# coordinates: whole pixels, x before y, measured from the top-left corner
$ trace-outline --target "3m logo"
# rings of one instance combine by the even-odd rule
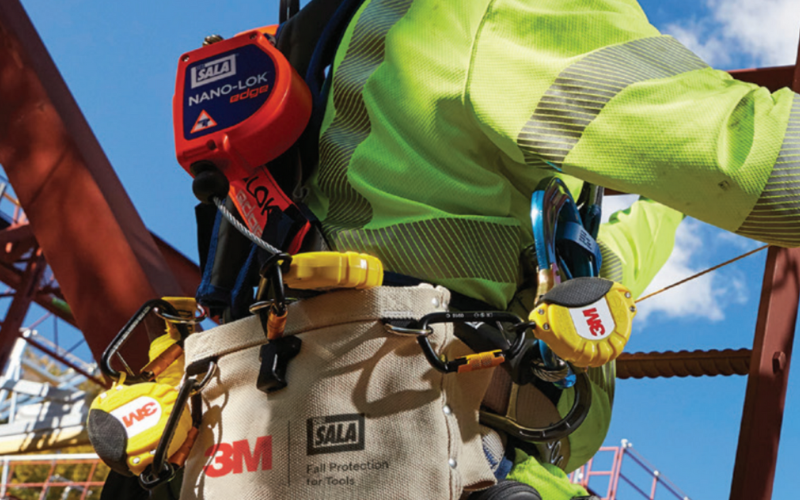
[[[155,415],[159,409],[159,405],[154,402],[149,402],[128,415],[122,417],[123,424],[128,428],[132,427],[134,423],[143,421],[145,417]]]
[[[235,54],[209,61],[191,68],[191,88],[195,88],[216,81],[232,76],[236,75],[236,63]]]
[[[162,413],[162,407],[155,399],[145,396],[141,396],[109,413],[122,423],[129,439],[153,427],[159,423]]]
[[[208,448],[205,453],[205,457],[213,457],[213,461],[203,468],[205,475],[214,478],[221,477],[231,473],[240,474],[244,472],[246,467],[247,472],[254,472],[259,470],[259,464],[261,465],[260,470],[272,470],[272,436],[265,436],[257,438],[254,446],[251,450],[248,439],[227,443],[219,443]]]
[[[583,315],[585,316],[587,324],[592,335],[596,337],[601,336],[605,334],[605,328],[600,318],[596,308],[592,308],[583,311]]]
[[[607,302],[605,298],[602,298],[596,302],[580,308],[570,308],[569,311],[575,329],[580,336],[588,340],[601,340],[610,336],[616,327],[615,323]]]
[[[346,414],[311,418],[307,420],[307,455],[342,452],[347,451],[357,451],[365,449],[365,418],[363,414]]]

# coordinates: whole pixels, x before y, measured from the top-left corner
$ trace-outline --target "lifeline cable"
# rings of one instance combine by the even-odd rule
[[[272,254],[281,254],[282,252],[269,244],[253,233],[243,224],[237,220],[235,216],[226,208],[224,202],[219,197],[213,196],[212,199],[220,212],[238,231],[244,235],[254,243],[261,248]]]
[[[761,251],[769,247],[769,245],[765,245],[756,249],[734,258],[713,267],[709,268],[694,275],[672,284],[637,300],[636,304],[663,292],[692,280],[734,262]]]

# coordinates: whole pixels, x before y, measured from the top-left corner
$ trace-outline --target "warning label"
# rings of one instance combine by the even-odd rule
[[[192,129],[191,128],[191,133],[195,133],[199,131],[211,128],[217,126],[217,124],[205,110],[203,110],[198,117]]]

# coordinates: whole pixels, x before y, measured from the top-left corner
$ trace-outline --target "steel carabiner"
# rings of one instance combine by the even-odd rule
[[[143,488],[151,490],[163,483],[171,480],[179,468],[183,466],[182,460],[186,458],[196,436],[190,437],[191,441],[182,445],[188,449],[183,453],[177,452],[170,458],[175,459],[175,455],[181,454],[180,463],[173,463],[168,460],[167,454],[182,414],[186,409],[190,398],[198,395],[210,381],[217,369],[217,362],[216,358],[206,359],[207,363],[206,372],[202,380],[198,381],[198,377],[202,371],[202,363],[194,363],[188,366],[180,386],[177,397],[153,456],[153,461],[142,473],[139,477],[140,484]],[[200,425],[201,414],[199,406],[202,402],[195,397],[192,402],[192,423],[194,429],[198,429]]]
[[[533,326],[515,314],[507,312],[435,312],[427,315],[419,320],[419,331],[426,333],[415,336],[426,358],[433,368],[444,373],[456,372],[460,373],[495,367],[519,355],[525,342],[526,331]],[[508,349],[499,349],[481,352],[464,356],[448,361],[437,356],[429,340],[430,324],[447,323],[458,323],[485,322],[512,323],[516,338]]]
[[[264,263],[259,272],[261,277],[256,296],[256,300],[250,307],[250,312],[259,315],[265,334],[270,341],[282,337],[287,317],[287,300],[284,286],[283,275],[288,269],[291,263],[292,256],[286,253],[271,255]],[[273,298],[267,298],[270,291]]]
[[[119,351],[136,328],[149,313],[157,309],[161,314],[162,319],[164,314],[176,318],[182,318],[180,312],[170,303],[162,299],[154,299],[147,302],[139,309],[114,338],[102,355],[99,367],[104,376],[114,381],[119,381],[121,374],[111,366],[111,360],[115,355],[119,356],[123,363],[127,366]],[[131,384],[150,380],[154,375],[149,372],[144,372],[137,374],[129,373],[126,379],[127,383]],[[186,323],[174,322],[182,340],[186,338],[190,332]]]

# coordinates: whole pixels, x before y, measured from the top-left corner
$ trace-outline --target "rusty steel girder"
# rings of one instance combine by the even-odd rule
[[[700,376],[714,376],[747,375],[751,359],[751,351],[747,349],[734,350],[730,349],[725,350],[693,351],[637,353],[623,353],[617,360],[617,378],[621,379],[634,378],[638,379],[645,378]]]
[[[192,263],[162,242],[156,242],[142,222],[51,58],[18,0],[7,0],[0,3],[0,160],[30,223],[30,230],[57,279],[61,292],[70,305],[75,324],[81,329],[94,356],[97,360],[114,335],[146,300],[162,296],[193,294],[200,275],[192,273]],[[146,342],[134,347],[140,361],[146,352]],[[6,239],[24,237],[24,228],[17,234],[6,233]],[[183,283],[177,279],[173,269],[179,270]],[[3,337],[16,334],[3,328]],[[172,268],[165,257],[171,258]]]

